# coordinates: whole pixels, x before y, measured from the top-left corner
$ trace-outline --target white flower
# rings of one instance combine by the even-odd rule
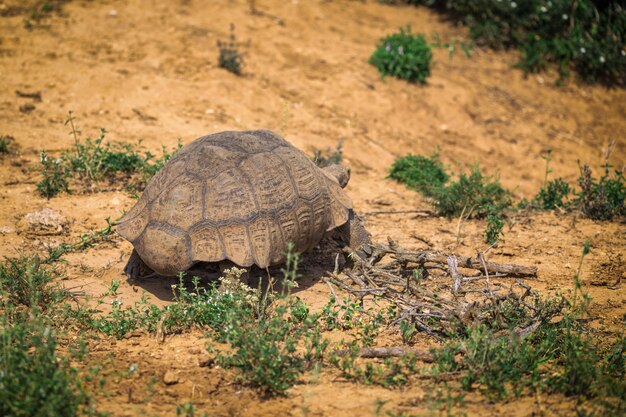
[[[518,5],[514,2],[511,2],[510,4],[512,8],[516,8],[517,6]]]
[[[387,52],[391,51],[392,47],[391,48],[391,44],[387,43],[386,42],[385,49]]]
[[[399,46],[398,51],[399,54],[402,55],[404,54],[404,51],[403,46]]]
[[[605,58],[604,56],[600,56],[599,60],[601,63],[605,63]]]
[[[622,50],[621,51],[622,56],[626,56],[626,51]]]
[[[547,12],[547,8],[544,6],[543,6],[539,9],[544,13],[546,13]]]
[[[585,52],[586,54],[586,49],[583,47],[581,47],[580,50],[580,52],[584,54]]]
[[[567,20],[568,19],[568,15],[567,14],[563,14],[562,16],[563,20]]]

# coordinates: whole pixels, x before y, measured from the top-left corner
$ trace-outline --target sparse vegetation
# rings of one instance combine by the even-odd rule
[[[434,201],[434,206],[440,214],[448,217],[464,215],[467,219],[472,216],[480,217],[484,217],[492,213],[499,213],[504,209],[511,205],[511,201],[510,192],[502,187],[497,178],[482,175],[479,166],[473,166],[469,174],[463,173],[459,174],[459,179],[436,189],[432,197]]]
[[[52,266],[44,264],[37,255],[23,255],[16,258],[5,258],[3,263],[0,266],[0,296],[8,306],[23,306],[29,308],[37,307],[41,310],[46,310],[47,307],[61,300],[64,296],[63,292],[53,284],[53,280],[59,276],[58,271]]]
[[[241,283],[240,276],[244,271],[235,268],[226,272],[219,287],[201,288],[197,278],[192,279],[193,289],[187,290],[182,280],[175,288],[175,302],[161,309],[148,302],[144,296],[136,305],[123,307],[120,301],[114,299],[112,303],[113,309],[109,314],[100,316],[87,312],[77,312],[84,316],[85,322],[92,329],[121,338],[135,329],[142,328],[152,332],[158,331],[167,334],[197,326],[211,329],[217,342],[229,344],[232,350],[225,352],[220,351],[217,355],[218,361],[223,367],[240,369],[242,380],[273,394],[282,394],[294,384],[302,373],[320,361],[328,343],[321,338],[317,315],[310,315],[306,305],[290,295],[290,288],[294,286],[297,275],[297,255],[290,252],[288,265],[284,271],[283,295],[270,294],[270,286],[263,292],[260,287],[255,290]],[[115,282],[104,296],[115,294]]]
[[[163,146],[163,152],[161,157],[157,159],[149,152],[141,152],[132,145],[106,141],[106,129],[100,129],[100,135],[95,139],[88,137],[83,141],[80,137],[81,133],[75,123],[76,119],[70,110],[65,125],[70,126],[70,133],[74,139],[73,147],[69,150],[62,153],[60,157],[52,160],[44,150],[41,154],[41,165],[42,179],[37,185],[40,195],[47,198],[51,198],[64,191],[70,192],[69,178],[73,179],[87,190],[93,190],[94,184],[107,180],[111,183],[122,182],[133,193],[144,188],[148,180],[175,154],[176,150],[170,153]],[[178,149],[183,146],[179,142]]]
[[[314,154],[312,158],[316,165],[322,168],[334,164],[341,164],[343,157],[343,139],[340,139],[334,149],[332,149],[329,147],[324,150],[314,148]]]
[[[219,49],[218,66],[227,70],[236,75],[241,75],[244,63],[244,59],[239,50],[239,45],[236,39],[235,32],[235,27],[232,23],[230,26],[230,32],[228,41],[224,41],[218,40],[217,45]]]
[[[14,138],[10,136],[6,135],[2,135],[1,137],[0,135],[0,157],[9,154],[11,151],[11,145],[14,141]]]
[[[591,0],[574,1],[568,0],[534,1],[464,0],[408,0],[409,3],[430,6],[467,25],[475,42],[495,48],[517,47],[521,52],[521,58],[517,65],[527,73],[533,73],[555,67],[560,76],[559,81],[567,79],[572,68],[587,82],[601,82],[623,86],[626,82],[626,51],[624,47],[626,36],[626,14],[621,3],[617,1],[595,2]]]
[[[389,177],[398,181],[405,183],[408,187],[417,191],[428,197],[433,197],[437,192],[436,190],[443,187],[449,179],[449,176],[440,160],[438,154],[434,153],[429,158],[421,155],[414,155],[410,154],[404,157],[396,159],[390,169]]]
[[[623,174],[616,170],[613,179],[610,175],[609,165],[606,163],[604,175],[597,181],[593,179],[591,170],[586,163],[581,168],[581,174],[578,180],[578,183],[581,189],[577,197],[577,203],[580,207],[581,212],[586,216],[592,219],[599,220],[610,220],[617,216],[621,216],[626,215],[626,181]]]
[[[511,205],[510,193],[501,186],[496,178],[483,176],[478,165],[471,168],[470,174],[460,173],[458,180],[450,182],[450,177],[441,163],[437,154],[433,154],[429,157],[418,155],[410,155],[397,159],[390,169],[390,177],[406,184],[411,188],[430,198],[439,215],[450,217],[462,215],[466,218],[473,217],[484,217],[490,214],[498,213]]]
[[[67,0],[42,0],[44,1],[39,1],[29,10],[28,15],[23,21],[25,29],[31,29],[43,26],[43,22],[45,18],[49,16],[54,12],[60,12],[62,4]]]
[[[411,33],[410,27],[401,28],[399,32],[381,39],[375,51],[369,60],[369,63],[375,66],[383,78],[389,75],[412,82],[426,83],[426,79],[430,76],[430,64],[432,57],[431,47],[427,42],[424,36]]]
[[[26,314],[21,314],[10,323],[4,315],[0,317],[0,389],[0,414],[4,416],[26,417],[33,416],[49,416],[72,417],[85,414],[89,398],[77,374],[77,370],[70,365],[70,357],[59,355],[56,331],[39,317],[30,317]]]

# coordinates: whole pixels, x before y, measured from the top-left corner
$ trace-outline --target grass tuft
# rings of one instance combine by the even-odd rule
[[[241,75],[244,63],[244,59],[242,55],[239,51],[239,45],[236,39],[235,32],[235,27],[232,23],[230,26],[230,32],[228,41],[217,40],[217,45],[219,49],[218,66],[227,70],[236,75]]]

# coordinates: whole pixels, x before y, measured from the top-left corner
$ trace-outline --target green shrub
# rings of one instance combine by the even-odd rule
[[[557,207],[564,208],[568,207],[570,203],[567,200],[572,191],[569,185],[563,180],[559,178],[559,179],[549,181],[545,186],[541,188],[539,192],[534,199],[534,204],[538,209],[549,210],[556,209]]]
[[[234,33],[235,27],[231,23],[229,37],[228,41],[217,40],[217,45],[219,49],[218,66],[225,69],[234,74],[241,75],[244,60],[242,55],[239,51],[239,46]]]
[[[37,255],[23,255],[16,258],[5,258],[3,263],[0,266],[0,300],[2,299],[11,306],[24,306],[30,308],[35,307],[45,311],[47,307],[60,300],[64,297],[64,293],[59,289],[52,282],[59,274],[53,267],[43,264]]]
[[[461,173],[458,180],[450,182],[448,174],[439,160],[436,153],[427,158],[420,155],[409,155],[395,160],[390,169],[390,177],[406,184],[411,188],[432,199],[432,203],[439,214],[447,217],[458,216],[462,214],[466,217],[484,217],[490,214],[497,214],[511,205],[511,199],[510,192],[504,189],[496,178],[487,177],[482,174],[478,166],[471,168],[469,174]]]
[[[6,317],[0,318],[0,390],[0,415],[10,417],[51,416],[67,417],[79,415],[82,407],[88,400],[75,370],[70,365],[69,359],[58,355],[54,329],[25,315],[12,323],[6,322]]]
[[[530,0],[526,1],[492,0],[410,0],[411,3],[432,6],[468,26],[471,34],[477,43],[497,48],[516,47],[522,52],[518,66],[527,72],[542,71],[555,65],[562,80],[568,76],[570,68],[575,68],[582,79],[589,82],[603,82],[620,85],[626,84],[626,14],[622,2],[614,0],[600,2],[589,0],[574,1],[570,0]]]
[[[66,167],[62,163],[62,159],[50,159],[45,151],[42,151],[40,159],[42,180],[37,185],[37,189],[40,195],[49,199],[63,191],[70,193],[68,181],[69,173]]]
[[[306,358],[312,358],[313,350],[322,343],[319,334],[319,330],[314,324],[316,318],[311,319],[299,320],[296,312],[299,308],[300,301],[286,305],[281,305],[276,308],[274,313],[270,316],[253,320],[237,320],[230,323],[224,335],[227,340],[235,350],[226,354],[221,354],[217,357],[221,366],[238,368],[244,381],[251,383],[273,394],[282,394],[288,389],[295,384],[300,375],[306,370],[307,364]],[[306,354],[296,351],[304,339],[314,337],[317,342],[309,346],[310,350]]]
[[[434,196],[434,189],[439,189],[448,181],[449,177],[440,161],[437,153],[433,153],[429,158],[421,155],[410,155],[396,159],[389,170],[389,177],[404,183],[410,188],[415,190],[427,196]]]
[[[439,214],[449,217],[456,216],[463,214],[467,217],[484,217],[489,214],[498,213],[511,205],[510,192],[503,188],[500,184],[497,178],[487,177],[482,174],[478,166],[474,166],[471,170],[469,174],[461,173],[458,180],[439,188],[435,189],[432,197],[436,208]]]
[[[426,83],[426,78],[430,76],[430,64],[432,57],[431,47],[422,35],[415,35],[411,33],[410,28],[401,28],[399,33],[393,34],[381,39],[375,51],[369,60],[369,63],[376,66],[382,77],[390,75],[412,82],[418,81],[423,84]]]
[[[591,219],[600,220],[610,220],[617,216],[626,215],[626,182],[623,174],[619,171],[615,171],[615,177],[611,179],[608,165],[605,166],[605,173],[597,182],[593,179],[591,170],[586,163],[581,168],[581,174],[578,180],[579,185],[581,189],[577,196],[577,202],[583,214]]]

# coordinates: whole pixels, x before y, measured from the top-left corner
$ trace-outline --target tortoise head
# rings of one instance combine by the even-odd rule
[[[322,168],[322,169],[336,179],[341,187],[345,188],[349,181],[350,177],[350,170],[347,166],[336,164],[332,164]]]

